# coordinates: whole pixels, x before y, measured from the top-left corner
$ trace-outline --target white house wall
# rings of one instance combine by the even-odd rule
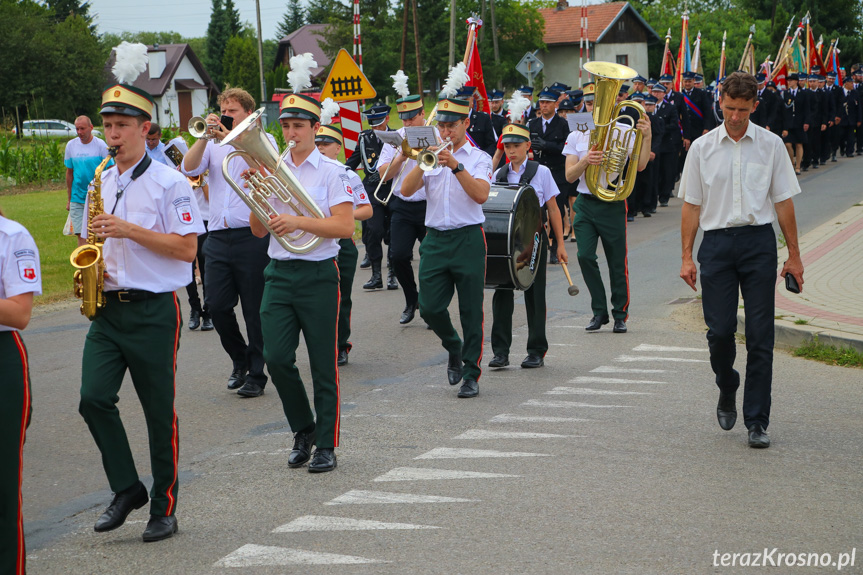
[[[174,87],[174,80],[179,79],[183,80],[190,79],[205,84],[188,58],[184,56],[174,76],[169,83],[169,87],[163,95],[156,99],[156,121],[163,126],[170,126],[172,122],[176,125],[180,120],[179,102],[177,92]],[[203,116],[207,110],[209,102],[206,89],[191,90],[192,110],[193,116]],[[187,126],[176,126],[185,130]]]
[[[601,43],[597,44],[595,49],[596,55],[595,60],[617,63],[617,56],[624,55],[628,56],[628,66],[634,69],[641,75],[647,78],[650,78],[648,67],[648,53],[646,43],[641,42],[637,43]]]
[[[579,46],[575,45],[549,47],[548,52],[538,54],[544,65],[542,72],[546,86],[556,81],[575,87],[579,86]],[[628,59],[628,66],[634,69],[644,77],[648,77],[648,57],[647,44],[643,43],[621,43],[607,44],[603,43],[592,45],[590,51],[590,61],[596,61],[617,62],[617,55],[626,55]],[[582,76],[582,83],[588,82],[587,75],[583,71]],[[585,53],[583,61],[588,61]]]

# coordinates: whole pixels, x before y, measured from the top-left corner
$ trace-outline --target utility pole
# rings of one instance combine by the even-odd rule
[[[404,0],[403,19],[403,32],[402,37],[401,52],[400,69],[404,70],[406,62],[406,52],[407,34],[408,22],[409,0]]]
[[[449,50],[449,69],[454,65],[455,47],[455,42],[456,12],[456,0],[451,0],[450,5],[450,27]]]
[[[489,0],[490,4],[491,23],[492,33],[493,47],[495,63],[498,64],[500,63],[500,57],[498,43],[498,39],[495,15],[495,0]]]
[[[418,27],[417,7],[416,0],[411,0],[413,11],[413,19],[415,43],[416,62],[417,70],[418,92],[422,100],[423,97],[423,90],[422,73],[420,49],[420,41]]]
[[[266,85],[263,67],[262,42],[262,31],[260,11],[260,0],[256,0],[257,32],[259,68],[259,73],[261,89],[261,103],[267,100]],[[262,117],[265,127],[267,123],[266,113],[264,113]]]

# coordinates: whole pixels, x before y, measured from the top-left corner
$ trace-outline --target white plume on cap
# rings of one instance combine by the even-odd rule
[[[394,80],[393,87],[396,92],[401,98],[407,98],[410,94],[410,90],[408,86],[409,77],[405,74],[403,70],[398,70],[397,74],[389,76]]]
[[[333,118],[339,113],[340,109],[338,104],[333,99],[328,97],[321,103],[322,107],[322,110],[320,118],[320,122],[323,126],[331,123]]]
[[[466,84],[469,79],[469,77],[466,71],[466,67],[463,62],[459,62],[458,64],[450,69],[447,79],[440,94],[447,98],[451,98],[455,96],[459,90]]]
[[[531,106],[531,100],[525,97],[521,92],[517,91],[513,93],[511,98],[507,103],[508,111],[507,113],[512,122],[523,119],[525,113]]]
[[[115,48],[115,63],[112,68],[112,72],[118,81],[123,84],[131,84],[147,67],[148,60],[147,51],[147,46],[141,43],[134,44],[124,41]]]
[[[289,62],[291,70],[287,74],[287,79],[292,91],[298,93],[310,88],[312,84],[311,79],[311,69],[318,66],[312,54],[308,52],[291,57]]]

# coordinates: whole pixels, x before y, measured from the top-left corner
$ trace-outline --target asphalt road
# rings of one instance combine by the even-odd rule
[[[179,535],[162,543],[141,543],[147,508],[133,513],[123,528],[99,535],[91,527],[111,497],[95,445],[77,410],[81,351],[88,324],[74,306],[37,315],[24,335],[31,355],[34,413],[25,451],[24,510],[31,574],[147,573],[222,574],[331,573],[730,573],[755,571],[755,553],[768,552],[767,565],[800,553],[815,553],[830,565],[820,568],[778,566],[767,570],[779,573],[828,572],[855,558],[842,572],[861,572],[863,553],[860,457],[863,440],[861,372],[813,363],[781,353],[776,355],[770,450],[748,449],[742,421],[730,433],[720,430],[714,416],[717,397],[696,304],[683,302],[695,295],[679,278],[679,199],[650,219],[628,225],[632,303],[629,334],[583,332],[591,311],[575,259],[575,244],[569,244],[572,276],[584,293],[569,298],[562,269],[549,267],[548,329],[551,345],[544,368],[530,371],[519,368],[527,335],[521,298],[517,298],[512,368],[484,371],[477,400],[458,400],[445,379],[446,354],[419,318],[405,328],[396,324],[404,302],[400,292],[363,293],[364,270],[355,279],[351,364],[342,370],[343,428],[337,471],[319,476],[286,468],[292,438],[274,387],[258,399],[241,399],[224,388],[231,366],[214,333],[184,332],[180,351],[177,408],[180,417],[181,479],[178,503]],[[859,201],[863,159],[853,159],[805,175],[796,205],[802,234]],[[150,484],[146,428],[138,401],[129,383],[121,391],[120,407],[142,477]],[[490,292],[486,292],[486,337],[491,330]],[[303,349],[298,355],[305,380],[308,372]]]

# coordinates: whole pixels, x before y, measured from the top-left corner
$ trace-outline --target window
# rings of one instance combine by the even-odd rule
[[[616,58],[616,63],[619,64],[624,65],[628,65],[628,55],[617,55]]]

